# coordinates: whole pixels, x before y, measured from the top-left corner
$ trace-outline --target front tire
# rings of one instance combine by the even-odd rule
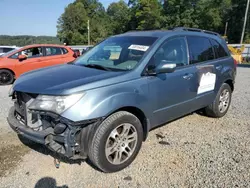
[[[232,90],[230,86],[226,83],[223,83],[213,103],[206,107],[205,109],[205,113],[206,115],[211,117],[218,118],[223,117],[227,112],[231,103]]]
[[[14,76],[12,72],[8,70],[3,69],[1,70],[0,71],[0,85],[8,85],[13,83],[14,81]]]
[[[90,160],[92,161],[94,165],[104,172],[114,172],[119,171],[125,168],[130,165],[137,155],[141,147],[142,142],[143,138],[143,131],[142,126],[140,121],[137,117],[130,113],[125,111],[120,111],[111,115],[100,124],[96,130],[90,144],[89,150],[88,152]]]

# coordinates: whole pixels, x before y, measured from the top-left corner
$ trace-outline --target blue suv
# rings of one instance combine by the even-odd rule
[[[108,38],[74,61],[66,64],[41,69],[26,73],[16,80],[10,92],[15,105],[9,110],[8,121],[10,126],[19,134],[31,140],[45,145],[53,151],[72,159],[83,159],[88,158],[101,170],[105,172],[115,172],[127,167],[136,157],[148,133],[151,129],[192,112],[200,110],[210,117],[220,118],[226,114],[230,105],[236,74],[236,63],[230,55],[225,41],[216,33],[203,30],[188,28],[176,28],[168,31],[152,31],[130,32]]]

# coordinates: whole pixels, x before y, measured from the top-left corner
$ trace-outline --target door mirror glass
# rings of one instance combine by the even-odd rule
[[[26,55],[19,55],[18,58],[21,62],[22,61],[28,58],[27,57]]]
[[[162,60],[160,64],[160,65],[157,66],[155,72],[156,70],[156,74],[166,73],[170,73],[174,72],[176,68],[176,64],[168,62],[167,60]]]

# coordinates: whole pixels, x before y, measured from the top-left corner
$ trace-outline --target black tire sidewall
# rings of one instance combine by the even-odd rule
[[[98,156],[100,168],[105,172],[115,172],[123,169],[129,165],[130,165],[137,155],[141,147],[143,139],[143,133],[142,126],[138,118],[135,116],[131,114],[126,114],[111,122],[107,129],[105,131],[103,135],[101,135],[100,143],[98,145]],[[137,131],[138,137],[137,144],[133,153],[130,158],[123,163],[119,165],[115,165],[110,163],[106,157],[105,152],[106,140],[107,142],[108,137],[113,130],[120,125],[124,123],[129,123],[133,125]],[[102,125],[103,124],[99,125],[102,126]]]
[[[6,83],[1,83],[1,82],[0,80],[0,85],[8,85],[13,83],[14,81],[14,76],[12,72],[8,70],[2,69],[4,70],[0,70],[0,74],[4,73],[5,72],[11,75],[11,77],[10,81],[9,81]]]

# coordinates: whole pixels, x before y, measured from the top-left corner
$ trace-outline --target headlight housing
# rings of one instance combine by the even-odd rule
[[[74,94],[66,96],[55,96],[43,95],[39,95],[28,107],[29,109],[34,110],[48,111],[53,112],[57,114],[61,114],[62,113],[81,99],[84,95],[84,93],[79,93],[81,94]]]

